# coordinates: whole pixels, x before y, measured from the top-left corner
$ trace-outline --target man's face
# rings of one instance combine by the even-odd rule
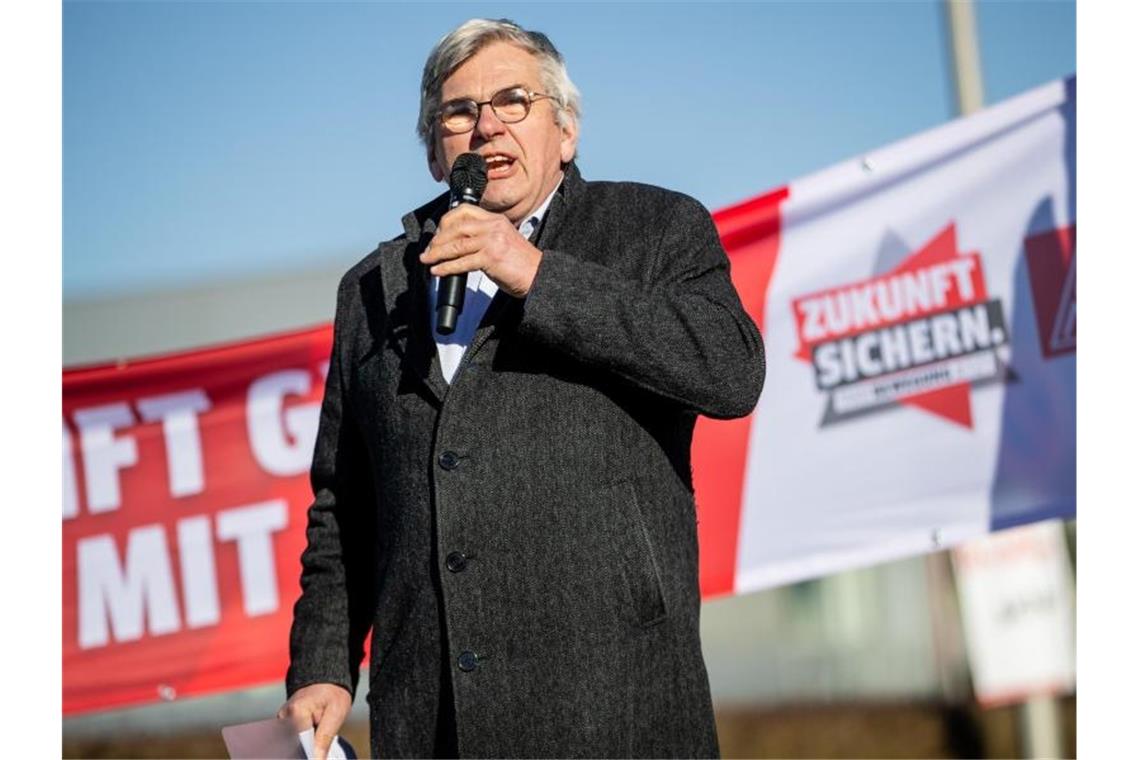
[[[476,126],[468,133],[450,134],[436,123],[434,149],[429,161],[433,177],[438,181],[446,179],[457,156],[467,152],[477,152],[488,160],[488,183],[480,205],[487,210],[505,214],[515,225],[536,209],[557,184],[561,175],[561,164],[574,156],[578,127],[572,122],[560,127],[555,120],[556,104],[551,98],[534,100],[526,119],[512,124],[503,124],[488,105],[482,106]],[[489,100],[499,90],[522,85],[527,91],[543,93],[537,59],[527,51],[507,42],[493,42],[464,62],[442,85],[441,102],[464,98],[480,101]]]

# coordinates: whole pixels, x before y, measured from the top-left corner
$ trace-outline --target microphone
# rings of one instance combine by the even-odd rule
[[[462,203],[478,204],[488,182],[485,159],[477,153],[469,152],[459,156],[454,163],[449,178],[451,199],[449,208],[453,209]],[[439,286],[436,306],[438,334],[448,335],[454,332],[459,314],[462,311],[467,283],[467,273],[447,275],[442,279]]]

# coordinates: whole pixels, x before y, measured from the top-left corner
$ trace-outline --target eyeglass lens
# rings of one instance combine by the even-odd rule
[[[528,115],[531,100],[528,92],[522,88],[512,88],[497,92],[491,97],[490,105],[497,118],[504,123],[512,123],[520,121]],[[458,100],[444,104],[441,113],[441,122],[449,132],[463,132],[473,129],[479,118],[480,105],[473,100]]]

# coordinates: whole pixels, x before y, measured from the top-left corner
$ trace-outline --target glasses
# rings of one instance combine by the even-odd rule
[[[493,112],[500,121],[506,124],[517,123],[526,118],[534,101],[555,96],[529,91],[523,87],[517,86],[501,90],[493,94],[490,100],[480,102],[472,99],[456,99],[443,104],[439,110],[439,121],[443,128],[451,134],[459,134],[471,131],[477,125],[483,105],[490,105]]]

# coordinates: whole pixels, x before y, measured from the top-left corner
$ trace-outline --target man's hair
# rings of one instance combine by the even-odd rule
[[[570,120],[577,121],[581,116],[580,93],[569,77],[563,57],[544,33],[526,30],[508,19],[471,19],[440,39],[427,58],[423,71],[417,133],[430,154],[433,149],[434,131],[436,127],[436,116],[441,103],[441,94],[444,81],[465,62],[487,45],[499,41],[511,43],[531,53],[538,61],[540,84],[545,94],[552,95],[555,106],[555,120],[560,125],[564,125]]]

